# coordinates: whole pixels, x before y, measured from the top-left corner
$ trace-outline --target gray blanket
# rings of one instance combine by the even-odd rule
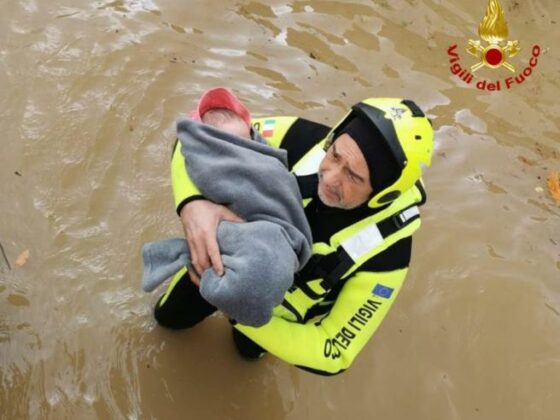
[[[240,323],[259,327],[269,321],[274,307],[282,302],[284,294],[292,284],[294,274],[304,266],[311,254],[312,236],[301,203],[301,198],[295,177],[287,170],[287,154],[284,150],[272,148],[256,133],[257,141],[250,141],[189,119],[180,119],[177,124],[177,131],[190,178],[197,186],[205,198],[225,205],[248,222],[244,223],[221,222],[218,228],[218,241],[224,266],[224,275],[220,278],[211,267],[202,274],[200,292],[206,300]],[[144,267],[143,290],[153,290],[157,285],[189,263],[188,247],[182,238],[148,243],[143,247]]]

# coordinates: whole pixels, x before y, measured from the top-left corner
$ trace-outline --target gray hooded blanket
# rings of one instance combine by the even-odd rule
[[[225,205],[248,222],[244,223],[221,222],[218,228],[218,242],[224,266],[224,275],[219,277],[211,267],[201,274],[200,293],[206,300],[240,323],[255,326],[261,326],[269,321],[274,307],[282,302],[285,293],[292,284],[295,273],[303,267],[311,255],[312,236],[301,203],[301,197],[295,176],[287,170],[287,151],[271,147],[255,132],[255,141],[239,137],[189,119],[180,119],[177,124],[177,132],[190,177],[205,198]],[[143,249],[144,268],[143,289],[149,292],[190,262],[187,244],[182,238],[146,243]]]

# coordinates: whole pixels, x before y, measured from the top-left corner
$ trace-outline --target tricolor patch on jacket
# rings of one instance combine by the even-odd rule
[[[272,136],[274,131],[275,121],[274,119],[268,119],[264,121],[262,135],[265,137],[270,137]]]

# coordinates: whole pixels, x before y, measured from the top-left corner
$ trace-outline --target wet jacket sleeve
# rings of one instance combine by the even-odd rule
[[[378,328],[396,298],[405,278],[407,268],[386,272],[357,272],[347,280],[329,313],[319,320],[313,319],[303,324],[276,317],[264,326],[257,328],[236,324],[237,329],[266,350],[287,362],[315,373],[331,375],[339,373],[348,368]]]
[[[179,214],[184,205],[193,200],[199,198],[203,198],[197,187],[191,180],[186,169],[186,165],[185,160],[181,152],[181,145],[179,141],[177,141],[174,147],[171,163],[171,170],[172,186],[177,214]]]

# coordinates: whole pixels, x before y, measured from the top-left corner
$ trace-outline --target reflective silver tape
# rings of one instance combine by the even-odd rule
[[[420,214],[418,206],[414,206],[404,211],[399,214],[400,222],[405,223],[412,218]]]
[[[301,176],[313,174],[317,173],[320,164],[326,153],[325,152],[322,147],[318,145],[312,150],[299,162],[294,167],[293,171],[296,175]]]
[[[383,238],[376,224],[372,224],[362,229],[357,233],[341,242],[341,245],[350,256],[354,262],[372,249],[383,243]]]

